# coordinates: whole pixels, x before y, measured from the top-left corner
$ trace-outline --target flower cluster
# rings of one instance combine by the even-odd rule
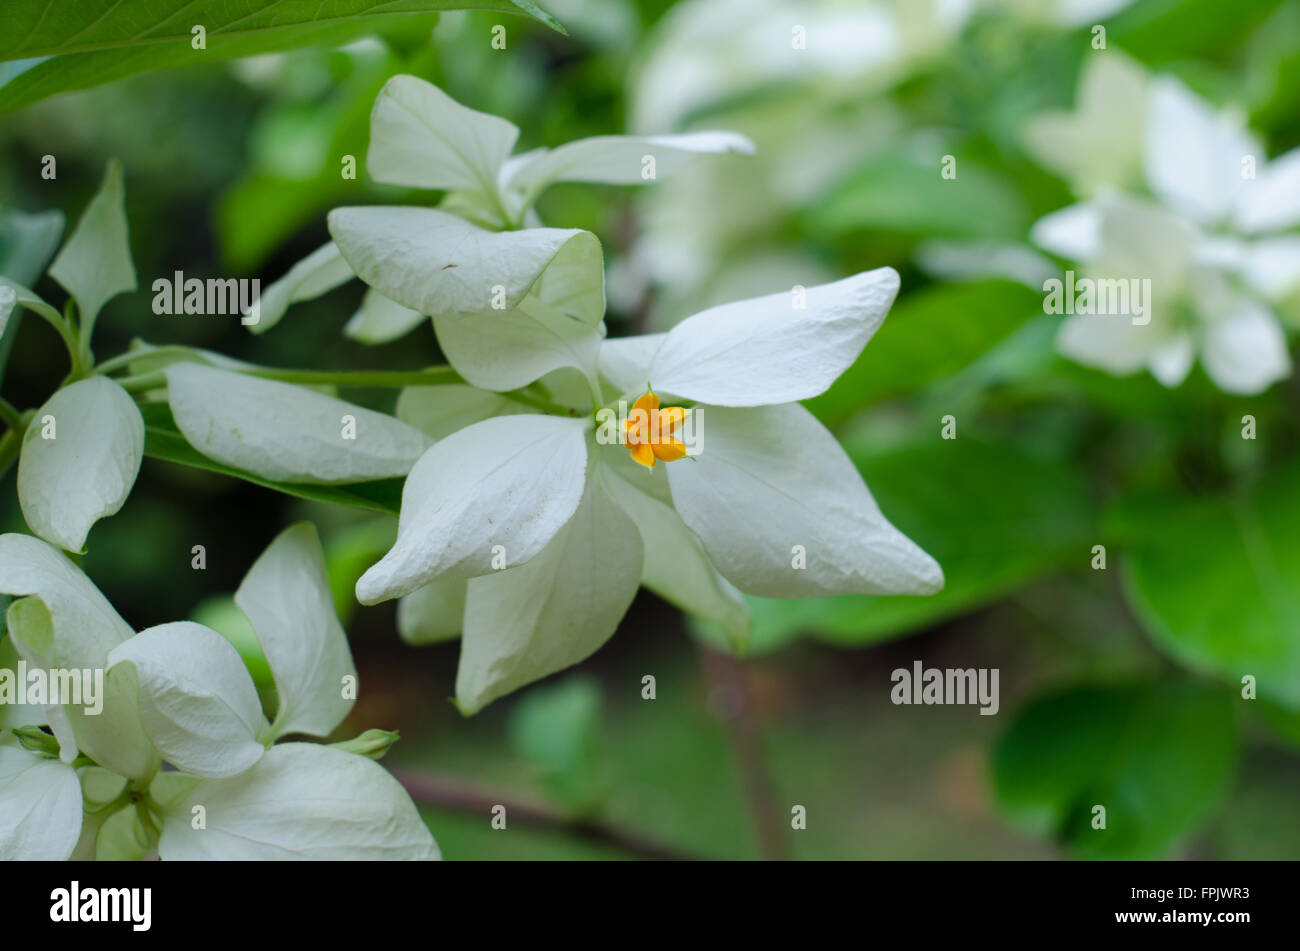
[[[56,549],[31,536],[0,535],[0,590],[19,599],[9,605],[0,665],[13,670],[19,660],[42,670],[94,669],[107,671],[101,710],[61,699],[42,708],[3,707],[9,732],[0,742],[0,859],[137,859],[154,852],[164,859],[227,858],[438,858],[437,847],[405,791],[383,767],[351,749],[369,744],[277,743],[290,733],[326,737],[343,721],[356,695],[356,672],[329,590],[319,541],[312,525],[303,522],[282,532],[251,567],[234,597],[252,627],[275,680],[275,714],[269,721],[244,662],[230,642],[209,627],[186,621],[161,624],[135,634],[85,575]]]
[[[1281,315],[1282,303],[1300,289],[1300,148],[1270,161],[1238,113],[1217,111],[1172,76],[1151,77],[1117,50],[1097,53],[1083,73],[1075,111],[1039,117],[1027,130],[1029,150],[1072,183],[1085,201],[1045,216],[1034,227],[1031,238],[1040,247],[1081,264],[1094,279],[1149,279],[1154,299],[1149,321],[1138,323],[1107,317],[1071,316],[1062,325],[1058,339],[1060,350],[1077,361],[1123,375],[1145,368],[1168,387],[1183,382],[1198,354],[1206,373],[1224,392],[1257,394],[1291,372]]]

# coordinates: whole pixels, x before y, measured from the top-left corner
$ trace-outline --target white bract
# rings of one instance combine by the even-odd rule
[[[297,385],[252,376],[233,370],[191,362],[177,362],[165,368],[168,401],[177,426],[193,448],[216,461],[277,481],[323,484],[341,484],[405,475],[430,442],[416,429],[394,418]]]
[[[435,86],[414,76],[398,75],[387,82],[373,106],[367,166],[372,179],[387,184],[446,191],[439,208],[340,208],[330,215],[331,241],[298,264],[263,294],[260,321],[251,329],[260,333],[277,323],[290,303],[316,297],[358,275],[373,288],[344,332],[363,342],[380,343],[403,335],[427,316],[446,317],[517,309],[525,294],[599,320],[605,307],[599,243],[587,232],[543,228],[532,207],[542,192],[553,183],[649,184],[674,173],[695,155],[753,151],[745,137],[723,131],[638,137],[601,136],[511,156],[520,130],[507,120],[461,106]]]
[[[1114,52],[1098,53],[1082,75],[1077,111],[1044,117],[1028,126],[1028,145],[1043,162],[1061,172],[1088,200],[1050,214],[1035,224],[1031,237],[1037,245],[1080,264],[1089,280],[1150,282],[1149,314],[1139,322],[1119,316],[1077,315],[1067,317],[1057,338],[1060,350],[1075,360],[1121,375],[1145,368],[1167,386],[1183,382],[1198,354],[1209,377],[1225,392],[1257,394],[1290,372],[1290,361],[1277,307],[1300,286],[1300,148],[1270,162],[1237,113],[1217,111],[1171,76],[1148,78],[1135,63]],[[1145,184],[1150,197],[1123,190]]]
[[[144,424],[133,398],[115,382],[97,374],[75,379],[90,367],[74,365],[73,382],[56,391],[32,416],[23,438],[17,481],[18,497],[23,514],[32,532],[66,550],[81,553],[93,523],[120,510],[129,495],[139,470],[144,449]],[[99,311],[113,297],[136,288],[136,273],[130,256],[122,170],[116,161],[109,162],[104,180],[48,271],[75,301],[80,319],[79,340],[68,340],[86,352],[74,361],[80,365],[89,354],[89,342]],[[27,308],[57,327],[64,325],[63,315],[31,290],[0,277],[0,332],[16,305]]]
[[[300,742],[272,745],[288,733],[327,736],[344,720],[356,694],[356,672],[334,608],[316,530],[304,522],[282,532],[251,567],[236,595],[275,677],[276,713],[268,723],[252,679],[236,649],[219,633],[194,622],[165,623],[134,634],[89,580],[60,552],[33,537],[0,535],[0,591],[19,598],[9,608],[0,664],[106,671],[106,703],[98,716],[72,704],[30,709],[21,746],[11,734],[0,740],[0,859],[138,858],[155,849],[163,859],[301,859],[438,858],[438,849],[403,788],[375,761],[344,749]],[[54,736],[29,728],[49,726]]]
[[[611,636],[641,582],[683,610],[714,620],[737,641],[743,641],[749,620],[738,591],[779,598],[858,593],[931,593],[943,586],[940,566],[886,521],[855,468],[829,432],[796,401],[821,394],[852,363],[883,320],[898,290],[898,274],[884,267],[830,284],[721,306],[699,313],[665,334],[605,340],[596,326],[580,325],[565,365],[511,364],[502,340],[470,336],[449,356],[460,375],[473,380],[489,367],[512,387],[535,381],[554,396],[574,369],[588,379],[590,395],[551,415],[529,413],[491,416],[445,436],[447,415],[436,413],[438,387],[409,392],[402,401],[405,419],[430,418],[441,438],[415,465],[405,483],[396,543],[357,583],[357,597],[366,604],[404,596],[399,622],[409,641],[454,637],[457,627],[448,613],[464,604],[457,700],[464,713],[588,656]],[[638,397],[634,406],[661,428],[646,430],[633,414],[621,437],[605,396]],[[690,460],[677,433],[688,412],[659,402],[690,402],[702,442]],[[494,410],[490,393],[475,401],[462,394],[455,400],[466,420]]]

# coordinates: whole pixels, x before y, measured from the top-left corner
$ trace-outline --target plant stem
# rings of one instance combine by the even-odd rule
[[[25,428],[21,427],[9,429],[0,440],[0,477],[5,474],[18,456],[21,448]]]
[[[189,347],[178,345],[169,345],[146,349],[130,350],[99,363],[95,368],[96,373],[107,374],[128,365],[133,361],[171,355],[184,356],[192,356],[195,351]]]
[[[542,804],[505,795],[436,773],[394,770],[393,774],[417,803],[440,808],[479,814],[487,821],[494,806],[505,806],[507,820],[526,825],[554,829],[588,841],[614,847],[645,859],[660,860],[691,860],[697,857],[668,845],[632,832],[589,819],[567,815]]]
[[[0,420],[2,420],[8,425],[11,430],[19,430],[23,428],[22,415],[14,406],[2,397],[0,397]]]
[[[418,371],[353,371],[331,370],[304,370],[265,368],[252,368],[238,370],[247,375],[284,382],[303,384],[333,384],[343,386],[370,387],[398,387],[465,383],[464,379],[449,366],[440,366]]]
[[[263,379],[305,385],[323,384],[358,387],[397,387],[466,384],[465,380],[450,366],[437,366],[422,370],[402,371],[305,370],[253,367],[236,369],[232,371]],[[523,390],[501,392],[503,397],[549,414],[570,417],[583,415],[579,411],[555,402],[531,395]],[[130,392],[138,392],[166,386],[166,377],[161,371],[117,378],[118,384]],[[100,372],[111,365],[122,366],[121,356],[99,365]]]
[[[783,812],[777,805],[775,792],[764,762],[759,735],[743,670],[735,658],[728,654],[701,645],[700,650],[706,680],[711,691],[725,691],[735,703],[722,717],[747,797],[761,855],[765,860],[784,860],[789,858]]]

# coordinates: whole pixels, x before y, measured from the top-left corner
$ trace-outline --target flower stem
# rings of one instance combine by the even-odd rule
[[[332,385],[358,387],[394,387],[469,384],[451,366],[435,366],[423,370],[396,371],[303,370],[255,367],[233,369],[237,372],[263,379],[302,385]],[[522,389],[500,393],[503,397],[549,414],[570,417],[582,415],[578,410],[535,396]],[[140,392],[166,386],[166,375],[159,371],[118,378],[118,384],[130,392]],[[105,362],[98,368],[123,365],[120,357]]]
[[[24,428],[22,418],[22,414],[10,403],[2,397],[0,397],[0,420],[2,420],[8,425],[11,430],[20,430]]]
[[[392,772],[415,802],[427,806],[481,815],[486,820],[495,805],[505,806],[507,818],[525,825],[555,829],[589,841],[613,847],[645,859],[666,860],[680,860],[696,858],[667,844],[647,838],[638,833],[609,825],[593,819],[565,814],[542,804],[518,798],[498,791],[470,785],[451,777],[429,772],[417,772],[398,769]]]

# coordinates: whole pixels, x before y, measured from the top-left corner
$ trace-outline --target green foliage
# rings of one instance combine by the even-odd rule
[[[268,5],[252,0],[237,3],[209,0],[196,4],[182,0],[145,0],[125,5],[107,0],[60,6],[53,0],[36,3],[10,3],[0,13],[0,60],[42,60],[0,85],[0,112],[16,109],[57,93],[94,86],[146,71],[161,70],[314,45],[339,45],[376,31],[386,17],[425,17],[426,26],[433,27],[431,16],[441,11],[471,8],[530,15],[559,31],[559,23],[531,0],[404,0],[395,3],[376,0],[333,0],[325,5],[306,0]],[[195,48],[194,28],[202,26],[206,34],[204,48]]]
[[[999,280],[966,285],[938,285],[903,297],[893,309],[888,319],[852,367],[824,394],[810,401],[809,406],[828,426],[842,422],[854,412],[886,398],[911,394],[964,368],[1000,342],[1042,308],[1040,296],[1021,285]]]
[[[601,696],[599,686],[590,678],[578,675],[530,691],[511,712],[508,729],[511,744],[517,754],[537,767],[548,795],[561,805],[580,814],[592,813],[598,809],[605,794],[600,726]]]
[[[1255,678],[1258,696],[1300,710],[1300,568],[1300,505],[1296,504],[1296,488],[1300,483],[1300,461],[1292,459],[1269,473],[1256,484],[1228,494],[1198,497],[1184,495],[1148,500],[1138,515],[1144,530],[1132,546],[1125,563],[1126,586],[1134,608],[1158,643],[1180,663],[1219,677],[1240,689],[1245,676]],[[1192,552],[1204,552],[1209,557],[1191,557]]]
[[[1050,837],[1075,856],[1095,858],[1152,858],[1162,856],[1208,817],[1232,781],[1237,755],[1237,736],[1231,694],[1173,680],[1144,685],[1079,688],[1039,699],[1018,713],[993,753],[994,784],[1000,808],[1015,824],[1035,835]],[[1105,828],[1095,828],[1096,805],[1105,808]]]

